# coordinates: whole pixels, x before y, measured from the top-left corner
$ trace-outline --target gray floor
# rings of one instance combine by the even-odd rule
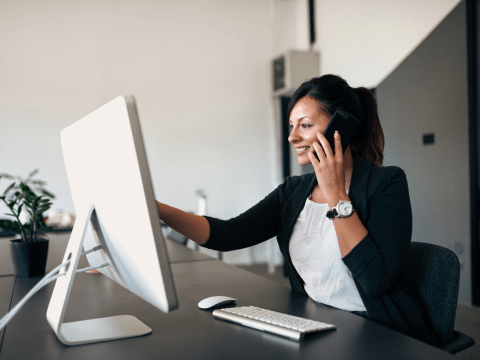
[[[468,335],[475,340],[476,344],[472,347],[456,354],[459,358],[480,360],[480,307],[470,306],[463,304],[458,304],[457,308],[455,326],[455,330],[459,331]],[[241,268],[261,276],[268,278],[290,288],[288,278],[283,277],[283,268],[281,267],[276,268],[274,274],[269,274],[267,268],[267,264],[256,264],[258,265],[246,266],[238,266]]]

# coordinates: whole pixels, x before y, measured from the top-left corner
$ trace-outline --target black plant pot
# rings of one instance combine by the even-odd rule
[[[28,277],[41,276],[45,275],[46,264],[49,244],[49,239],[43,238],[33,242],[24,242],[20,239],[10,240],[10,246],[12,261],[14,268],[14,272],[17,277]]]

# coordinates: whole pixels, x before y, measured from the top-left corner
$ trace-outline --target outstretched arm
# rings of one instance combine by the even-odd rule
[[[178,232],[190,239],[201,245],[206,243],[210,236],[210,226],[208,220],[204,217],[192,214],[156,201],[160,218],[169,226]]]

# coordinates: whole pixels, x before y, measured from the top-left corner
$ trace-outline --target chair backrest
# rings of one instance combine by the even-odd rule
[[[405,279],[413,291],[415,297],[424,304],[426,308],[433,326],[433,330],[437,338],[442,343],[452,341],[458,295],[460,272],[460,265],[457,255],[450,250],[443,247],[431,244],[416,242],[412,242],[410,246],[404,267],[403,272]]]
[[[184,246],[186,246],[188,239],[187,237],[181,234],[173,229],[170,229],[169,233],[167,237],[167,238]]]

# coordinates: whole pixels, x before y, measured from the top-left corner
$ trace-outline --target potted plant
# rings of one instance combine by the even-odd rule
[[[44,275],[45,272],[49,241],[45,235],[45,231],[52,229],[44,224],[43,213],[49,209],[52,204],[50,200],[56,197],[44,188],[46,182],[32,179],[38,172],[38,168],[30,173],[25,180],[20,177],[15,177],[4,173],[0,175],[0,179],[5,178],[13,181],[6,189],[0,198],[7,206],[11,213],[4,214],[14,218],[11,220],[2,220],[0,227],[6,230],[12,230],[17,234],[17,238],[10,241],[10,248],[15,275],[21,277],[27,277]],[[24,223],[21,220],[22,211],[27,212],[29,216],[29,220]]]

